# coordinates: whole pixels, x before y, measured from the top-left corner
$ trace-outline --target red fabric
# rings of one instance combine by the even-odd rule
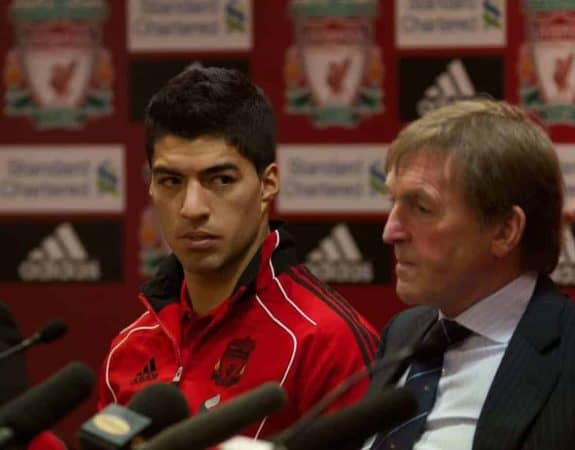
[[[63,442],[59,439],[52,433],[47,431],[41,433],[28,444],[28,450],[66,450],[67,448]]]
[[[276,252],[279,247],[280,234],[276,231],[269,235],[262,248],[259,267],[253,286],[255,293],[243,285],[225,302],[206,316],[200,318],[187,315],[182,307],[180,284],[174,293],[174,300],[157,312],[145,301],[149,311],[117,336],[104,363],[99,392],[99,409],[114,400],[125,405],[135,393],[151,382],[172,382],[180,366],[183,370],[179,386],[186,397],[192,414],[205,407],[220,404],[269,380],[281,382],[289,398],[286,408],[268,418],[259,437],[273,434],[289,425],[344,379],[361,369],[374,358],[377,336],[365,320],[347,304],[295,263],[288,267]],[[331,412],[362,398],[370,382],[366,377],[330,407]],[[242,433],[252,437],[257,432],[258,422]]]

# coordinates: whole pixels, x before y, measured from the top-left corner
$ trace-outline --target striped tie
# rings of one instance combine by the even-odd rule
[[[418,410],[415,416],[384,435],[377,436],[370,450],[407,450],[412,449],[415,443],[422,435],[427,417],[434,405],[438,383],[441,375],[443,363],[443,356],[448,347],[455,345],[470,335],[471,331],[451,320],[441,319],[434,324],[425,337],[425,341],[430,343],[432,350],[423,355],[419,355],[411,364],[406,381],[405,386],[411,388],[418,402]]]

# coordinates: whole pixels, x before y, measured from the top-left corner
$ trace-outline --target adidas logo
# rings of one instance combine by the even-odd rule
[[[433,110],[446,105],[455,101],[473,97],[476,93],[474,86],[461,60],[456,58],[448,64],[446,71],[437,76],[433,85],[425,90],[423,99],[418,102],[416,108],[419,115],[422,116]]]
[[[154,380],[158,377],[158,372],[156,366],[155,359],[156,358],[152,357],[140,372],[137,373],[135,377],[131,382],[132,385],[136,384],[140,384],[146,382]]]
[[[95,281],[101,278],[100,263],[96,260],[90,259],[84,247],[72,225],[66,222],[58,226],[52,234],[45,238],[39,246],[28,253],[26,260],[19,265],[18,270],[20,278],[24,281]]]
[[[342,223],[335,226],[329,235],[320,241],[318,247],[307,255],[306,264],[311,271],[320,279],[327,282],[350,283],[369,283],[373,281],[374,277],[373,263],[364,260],[346,224]]]
[[[550,276],[553,281],[560,285],[566,286],[570,285],[571,286],[575,285],[575,240],[570,227],[566,226],[563,231],[563,244],[559,259],[557,266]]]

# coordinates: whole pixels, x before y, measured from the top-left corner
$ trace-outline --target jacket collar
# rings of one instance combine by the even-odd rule
[[[563,296],[546,276],[540,276],[533,296],[510,342],[490,388],[478,421],[473,446],[473,450],[487,450],[493,448],[518,448],[528,428],[548,399],[551,391],[561,371],[562,363],[559,348],[561,341],[561,323],[565,302],[561,301]]]
[[[257,289],[259,285],[269,279],[270,269],[275,276],[287,270],[288,267],[296,263],[295,247],[293,239],[284,228],[282,222],[270,222],[270,232],[254,256],[248,264],[239,279],[230,297],[236,301],[240,301],[251,296]],[[158,312],[166,306],[180,300],[180,291],[184,277],[183,267],[173,252],[164,258],[155,276],[150,280],[142,285],[141,291],[154,311]]]
[[[522,361],[526,365],[530,365],[530,361],[534,361],[534,377],[539,375],[549,380],[555,380],[555,374],[549,377],[547,369],[535,363],[540,355],[544,355],[557,346],[560,336],[560,322],[563,309],[563,302],[557,301],[560,294],[555,285],[548,277],[542,275],[538,277],[534,293],[514,333],[500,367],[490,389],[483,409],[491,410],[491,405],[499,395],[503,398],[507,398],[508,383],[516,381],[522,377],[516,377],[511,380],[502,375],[515,363],[515,359],[520,352],[533,352],[532,358],[527,358]],[[383,357],[380,363],[383,367],[374,378],[372,385],[373,389],[396,382],[409,364],[409,360],[398,361],[395,356],[402,353],[402,349],[416,348],[421,340],[438,316],[438,309],[431,307],[423,306],[410,309],[396,317],[392,326],[387,327],[384,341],[387,345],[379,350]],[[535,383],[533,389],[537,390],[540,384]],[[547,380],[543,384],[548,385]],[[481,420],[478,426],[482,425]]]

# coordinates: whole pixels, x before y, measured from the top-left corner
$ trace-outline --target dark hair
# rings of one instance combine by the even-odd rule
[[[238,71],[215,67],[203,67],[199,65],[192,65],[181,73],[169,80],[149,101],[145,114],[146,148],[148,162],[151,166],[155,143],[165,135],[172,134],[182,138],[193,139],[202,136],[219,137],[223,138],[255,166],[256,172],[260,175],[265,168],[275,160],[275,119],[272,106],[261,89],[250,82],[248,78]]]
[[[425,151],[443,154],[453,162],[455,180],[463,188],[464,197],[483,225],[503,218],[516,206],[520,207],[526,215],[525,229],[521,241],[521,254],[522,268],[548,274],[553,271],[558,261],[561,245],[561,234],[563,199],[563,181],[557,156],[550,140],[541,128],[521,109],[504,102],[484,99],[457,102],[431,112],[406,127],[391,145],[386,159],[386,171],[396,170],[402,158],[411,153]]]

